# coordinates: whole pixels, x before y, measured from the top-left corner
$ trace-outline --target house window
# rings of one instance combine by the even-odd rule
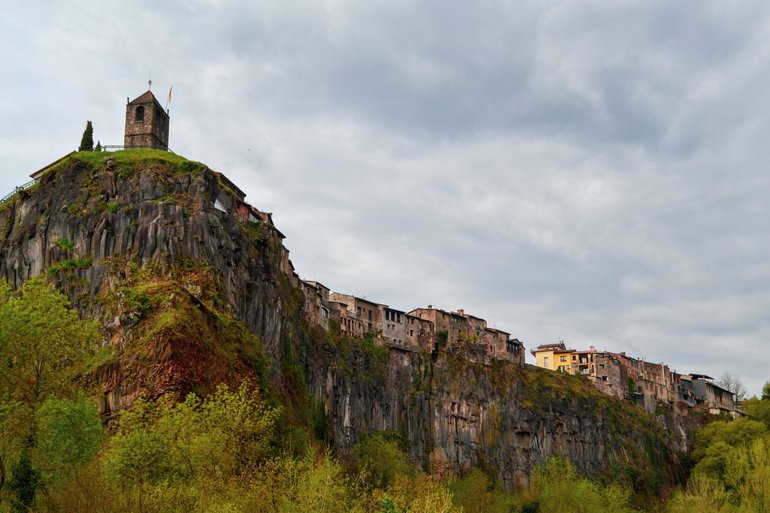
[[[144,122],[144,107],[142,106],[138,106],[135,111],[135,122],[140,123]]]
[[[561,362],[565,362],[567,361],[567,357],[565,356],[561,356],[560,359]]]
[[[543,366],[546,368],[550,367],[549,366],[549,357],[544,357],[543,362]]]
[[[599,364],[599,369],[602,370],[606,367],[605,366],[604,364]]]

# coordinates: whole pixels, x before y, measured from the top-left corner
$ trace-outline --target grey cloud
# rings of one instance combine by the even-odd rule
[[[124,98],[141,94],[151,68],[157,96],[163,97],[173,82],[171,148],[210,165],[241,185],[254,205],[274,213],[300,275],[404,309],[430,304],[475,312],[533,346],[562,337],[576,347],[594,345],[667,362],[683,371],[739,374],[756,393],[769,374],[757,364],[768,335],[768,192],[768,108],[768,7],[758,2],[741,6],[725,2],[560,2],[554,3],[485,1],[474,5],[442,2],[361,2],[333,1],[268,3],[199,1],[170,4],[145,1],[128,6],[84,2],[18,6],[0,21],[0,55],[7,69],[0,104],[0,185],[7,190],[25,181],[28,173],[76,147],[87,118],[104,144],[122,141]]]

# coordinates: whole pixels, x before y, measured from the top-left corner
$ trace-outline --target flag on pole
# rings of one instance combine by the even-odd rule
[[[167,105],[169,104],[172,98],[172,96],[173,84],[170,89],[168,94]]]

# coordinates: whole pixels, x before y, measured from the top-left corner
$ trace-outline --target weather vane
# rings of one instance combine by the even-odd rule
[[[151,73],[151,69],[149,72],[149,77],[148,84],[150,91],[151,89],[152,84]]]

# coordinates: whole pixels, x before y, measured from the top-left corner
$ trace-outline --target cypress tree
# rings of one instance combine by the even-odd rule
[[[102,147],[99,140],[97,143],[94,149],[94,151],[102,151],[103,148]]]
[[[93,151],[93,129],[91,121],[89,120],[84,131],[78,151]]]

